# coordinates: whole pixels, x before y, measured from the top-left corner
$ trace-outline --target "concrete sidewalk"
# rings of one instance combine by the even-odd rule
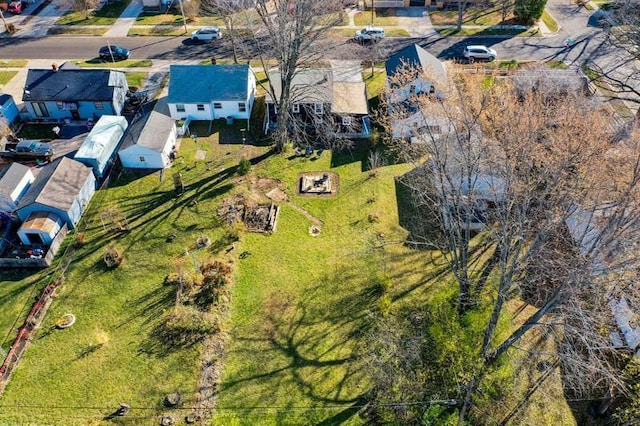
[[[111,27],[102,37],[127,37],[129,31],[134,24],[138,16],[143,10],[142,0],[132,0],[128,6],[125,9],[121,15]]]

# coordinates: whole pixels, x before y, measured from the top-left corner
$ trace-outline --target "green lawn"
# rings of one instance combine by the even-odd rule
[[[180,348],[168,346],[158,333],[158,328],[175,302],[175,288],[163,284],[166,274],[180,267],[191,273],[195,265],[219,255],[213,247],[209,250],[193,251],[197,238],[205,233],[215,242],[227,234],[214,212],[222,197],[233,187],[232,182],[220,169],[237,163],[242,145],[218,145],[219,136],[231,129],[224,124],[222,129],[205,138],[207,126],[191,128],[201,136],[183,141],[180,157],[171,171],[181,171],[187,191],[180,197],[175,197],[171,176],[161,179],[158,173],[145,176],[126,173],[108,189],[95,195],[86,217],[85,245],[75,252],[61,294],[55,299],[42,327],[33,341],[2,398],[2,422],[15,423],[33,422],[66,425],[93,423],[114,411],[122,401],[132,405],[131,416],[149,416],[163,412],[163,399],[169,392],[182,391],[186,406],[193,406],[199,369],[200,346],[196,344]],[[33,302],[32,286],[44,273],[35,272],[32,277],[1,275],[0,294],[3,298],[1,331],[10,330],[23,304]],[[118,268],[110,271],[103,266],[102,257],[108,245],[117,246],[124,254],[124,263]],[[107,208],[118,210],[120,218],[128,223],[130,232],[119,233],[104,213]],[[65,313],[73,313],[77,318],[76,325],[66,330],[54,330],[55,320]],[[195,149],[207,149],[209,162],[194,162]],[[262,153],[265,148],[246,147],[245,152],[252,156]],[[63,408],[53,410],[41,408],[52,405]],[[185,248],[194,253],[184,258]],[[195,196],[200,202],[196,205],[190,203]],[[166,239],[173,234],[177,236],[170,242]]]
[[[370,68],[369,69],[365,69],[362,74],[366,86],[369,99],[378,97],[380,93],[384,90],[386,81],[386,72],[375,68],[372,76]]]
[[[3,85],[8,83],[18,72],[19,71],[0,71],[0,85]]]
[[[361,336],[372,323],[369,313],[378,311],[379,295],[375,282],[385,265],[407,285],[415,285],[421,273],[403,268],[413,261],[420,263],[419,255],[399,246],[395,255],[371,250],[378,234],[390,240],[401,239],[407,234],[397,225],[397,209],[393,177],[407,169],[407,165],[385,167],[376,178],[369,178],[362,165],[364,152],[358,151],[354,155],[332,158],[328,152],[314,162],[304,158],[289,160],[286,155],[273,158],[256,173],[281,180],[294,205],[302,208],[325,223],[318,237],[309,236],[310,220],[290,205],[283,205],[276,234],[269,236],[250,234],[243,240],[241,250],[251,252],[250,256],[240,261],[234,294],[230,333],[231,341],[227,352],[217,420],[224,424],[312,424],[363,423],[355,411],[347,407],[357,402],[367,389],[367,376],[362,357],[366,350]],[[318,199],[295,196],[297,172],[323,170],[339,173],[340,191],[334,198]],[[340,406],[332,409],[314,409],[328,406]],[[286,410],[290,406],[303,407],[295,410]],[[231,410],[226,408],[239,406],[244,409]],[[283,407],[264,410],[258,407]]]
[[[128,36],[182,36],[186,34],[182,26],[174,26],[172,27],[133,27],[128,31]]]
[[[126,72],[126,76],[127,82],[130,88],[141,88],[145,81],[148,73],[144,72]]]
[[[178,13],[163,13],[159,14],[155,13],[144,12],[136,18],[134,25],[180,25],[183,23],[182,16]]]
[[[462,37],[492,35],[510,35],[520,37],[542,36],[536,28],[522,30],[518,29],[483,28],[464,28],[460,31],[458,31],[454,28],[438,28],[437,31],[440,35],[449,36]]]
[[[549,31],[554,33],[558,31],[559,30],[559,26],[556,20],[548,13],[546,9],[543,12],[541,19],[543,19],[542,20],[549,30]]]
[[[21,68],[25,67],[28,63],[28,60],[0,60],[0,68]]]
[[[100,36],[107,32],[110,29],[107,27],[84,27],[62,26],[51,28],[48,31],[48,35],[83,35]]]
[[[395,16],[387,16],[375,11],[368,10],[366,11],[357,12],[354,17],[354,22],[356,26],[374,25],[375,26],[394,26],[398,25],[398,18]]]
[[[489,26],[501,24],[514,24],[514,15],[510,10],[503,21],[502,8],[497,7],[479,8],[468,7],[465,11],[463,17],[463,25],[474,25]],[[429,13],[432,24],[436,26],[441,25],[456,25],[458,18],[458,10],[432,10]]]
[[[105,4],[100,10],[90,11],[87,19],[84,12],[69,12],[56,21],[55,25],[112,25],[120,16],[131,0],[122,0],[109,4]]]
[[[136,60],[131,59],[127,60],[113,62],[109,62],[103,61],[99,59],[92,59],[84,61],[77,61],[76,65],[83,68],[145,68],[150,67],[153,65],[152,61],[148,59]]]

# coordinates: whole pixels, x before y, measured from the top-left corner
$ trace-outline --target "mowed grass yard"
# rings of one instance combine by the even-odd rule
[[[84,246],[75,251],[61,294],[55,299],[43,324],[31,344],[1,400],[0,423],[85,424],[94,422],[113,412],[123,401],[132,406],[131,416],[151,416],[163,413],[163,399],[167,394],[177,391],[183,392],[185,406],[193,406],[200,365],[200,344],[178,349],[168,347],[156,332],[166,313],[174,306],[175,288],[163,284],[167,273],[184,264],[193,270],[193,265],[214,257],[216,253],[205,250],[183,257],[185,249],[192,251],[198,237],[205,233],[215,242],[224,232],[214,211],[221,198],[233,185],[219,170],[238,163],[239,157],[233,153],[242,147],[217,145],[219,132],[209,136],[184,140],[180,157],[170,172],[181,170],[186,191],[182,196],[175,198],[171,174],[161,179],[158,173],[145,176],[126,173],[108,189],[96,194],[88,212]],[[6,331],[17,318],[19,326],[23,320],[18,310],[33,301],[32,282],[45,273],[36,272],[33,277],[0,277],[1,316],[0,325]],[[123,251],[125,260],[117,270],[106,270],[102,258],[106,248],[113,245]],[[74,326],[65,330],[54,330],[55,320],[65,313],[73,313],[78,319]],[[129,223],[130,232],[120,233],[114,227],[112,218],[104,215],[105,210],[121,212],[115,216]],[[193,161],[195,149],[207,150],[208,154],[206,161]],[[254,157],[266,149],[246,147],[247,153]],[[200,135],[206,135],[206,127],[198,130]],[[200,203],[189,206],[195,196]],[[166,240],[173,234],[177,236],[172,242]]]

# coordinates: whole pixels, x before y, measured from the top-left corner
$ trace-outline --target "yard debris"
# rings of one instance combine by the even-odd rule
[[[222,204],[218,209],[218,216],[227,222],[230,227],[241,221],[245,224],[250,232],[267,233],[273,233],[276,229],[279,207],[273,203],[267,204],[256,204],[249,202],[243,195],[238,195],[224,200]]]

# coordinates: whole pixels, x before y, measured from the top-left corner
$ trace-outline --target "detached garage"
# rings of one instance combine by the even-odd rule
[[[23,244],[28,245],[50,245],[55,237],[62,227],[63,223],[59,216],[53,213],[47,212],[32,212],[18,230],[17,234]]]
[[[33,212],[46,212],[56,214],[70,229],[75,227],[85,210],[95,191],[95,178],[90,168],[81,163],[66,157],[62,157],[43,167],[32,185],[20,201],[16,212],[21,221],[26,222]]]
[[[10,166],[0,170],[0,213],[10,214],[16,210],[18,199],[28,190],[29,186],[33,183],[35,178],[30,168],[22,164],[13,162]]]
[[[133,124],[119,153],[119,157],[124,168],[145,169],[162,169],[171,166],[171,154],[175,147],[177,134],[174,120],[167,116],[155,111],[151,111],[146,121],[142,119]]]
[[[104,175],[118,145],[128,126],[127,119],[121,116],[104,115],[98,121],[87,136],[85,140],[76,153],[74,159],[92,168],[96,178],[100,178]]]

